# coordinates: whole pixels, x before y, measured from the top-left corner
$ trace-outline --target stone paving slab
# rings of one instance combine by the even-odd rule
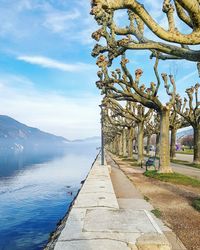
[[[113,194],[115,193],[111,190],[110,185],[110,184],[105,182],[102,182],[93,184],[92,183],[88,185],[83,188],[81,193],[86,193],[84,194],[89,193],[109,193]]]
[[[59,236],[59,241],[66,241],[83,240],[88,239],[86,240],[93,239],[108,239],[127,242],[136,242],[136,240],[141,234],[142,233],[138,233],[118,232],[119,233],[113,232],[104,231],[100,232],[92,232],[84,230],[84,227],[85,217],[87,209],[74,208],[72,214],[71,212],[69,216],[66,225],[62,231],[60,237]]]
[[[77,197],[76,202],[75,200],[74,207],[77,208],[83,208],[100,207],[117,208],[119,207],[116,199],[114,193],[110,193],[104,192],[105,193],[99,192],[97,193],[83,193]]]
[[[93,210],[88,209],[86,212],[86,217],[85,215],[83,230],[87,232],[114,232],[119,233],[117,232],[136,233],[150,233],[148,232],[156,233],[158,229],[154,227],[154,226],[149,219],[149,218],[144,210],[123,209],[115,210],[101,210],[101,217],[99,216],[100,214],[98,209],[91,209]]]
[[[63,249],[72,250],[128,250],[132,249],[128,247],[127,244],[128,243],[113,240],[103,239],[95,239],[91,240],[83,240],[73,241],[65,242],[67,241],[61,242],[61,241],[57,243],[54,249],[57,250],[65,250]]]

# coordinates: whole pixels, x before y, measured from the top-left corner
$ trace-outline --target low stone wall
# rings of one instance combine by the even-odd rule
[[[100,164],[100,159],[97,158],[88,175],[72,207],[66,220],[62,226],[62,230],[58,238],[53,245],[55,250],[104,250],[111,250],[150,249],[155,250],[159,249],[166,250],[172,249],[159,227],[148,212],[144,210],[124,209],[120,209],[118,203],[113,187],[110,176],[111,169],[108,165],[102,166]]]

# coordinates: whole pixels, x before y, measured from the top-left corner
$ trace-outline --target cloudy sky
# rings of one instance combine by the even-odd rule
[[[101,99],[99,92],[95,85],[96,77],[96,73],[95,59],[91,58],[90,53],[94,44],[90,37],[92,32],[97,29],[96,25],[89,13],[90,6],[90,0],[0,0],[0,14],[1,18],[0,27],[0,94],[1,105],[0,114],[8,115],[28,125],[36,127],[46,131],[72,139],[82,138],[99,135],[99,115],[100,111],[98,106]],[[184,93],[184,88],[196,83],[198,79],[196,68],[194,64],[183,61],[181,62],[169,62],[161,63],[160,70],[168,73],[172,73],[176,72],[176,78],[179,92]],[[153,81],[151,66],[153,62],[149,60],[149,53],[143,52],[135,52],[130,55],[130,66],[134,69],[142,66],[145,73],[144,82],[148,82]],[[162,16],[158,4],[158,0],[148,8],[164,26],[166,23]],[[124,17],[124,14],[119,12],[118,18]]]

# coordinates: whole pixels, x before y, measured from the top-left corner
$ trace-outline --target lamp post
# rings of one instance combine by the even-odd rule
[[[103,132],[104,128],[104,124],[103,121],[104,123],[103,118],[104,118],[103,115],[103,111],[104,105],[102,104],[98,106],[101,108],[101,165],[104,165],[104,130]]]

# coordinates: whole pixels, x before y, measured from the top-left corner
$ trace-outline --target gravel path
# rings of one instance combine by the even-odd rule
[[[188,186],[177,185],[166,183],[153,179],[146,177],[142,175],[143,170],[137,167],[131,167],[128,163],[121,160],[121,159],[114,156],[114,159],[120,167],[120,168],[125,174],[134,184],[140,191],[143,195],[149,198],[149,201],[153,206],[161,211],[161,219],[171,228],[184,244],[188,250],[200,250],[200,213],[194,209],[191,205],[191,200],[195,197],[200,197],[200,188],[195,188]]]

